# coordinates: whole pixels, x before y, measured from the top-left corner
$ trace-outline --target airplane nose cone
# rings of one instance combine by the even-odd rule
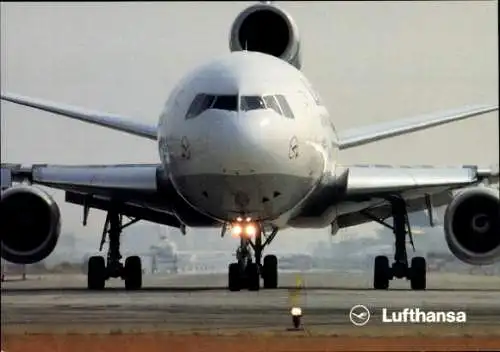
[[[210,153],[214,168],[214,172],[233,175],[254,174],[269,172],[271,166],[284,162],[283,158],[287,156],[289,137],[286,133],[278,133],[276,124],[268,114],[248,113],[240,113],[238,117],[233,117],[230,121],[226,120],[219,123],[214,123],[213,127],[207,131],[206,139],[208,148],[207,153]]]
[[[178,189],[185,199],[198,209],[211,216],[228,221],[234,220],[238,216],[247,216],[253,219],[272,219],[295,206],[310,190],[322,169],[323,160],[308,147],[306,143],[300,144],[300,140],[294,131],[295,124],[272,112],[254,111],[241,113],[221,111],[208,111],[191,127],[189,139],[191,144],[189,158],[180,159],[173,174]]]

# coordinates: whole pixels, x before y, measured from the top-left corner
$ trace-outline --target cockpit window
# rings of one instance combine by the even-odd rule
[[[275,96],[277,100],[278,101],[282,111],[283,111],[283,114],[285,117],[293,119],[294,117],[293,113],[286,99],[283,95],[277,95]]]
[[[186,115],[186,119],[188,119],[193,118],[199,115],[211,107],[215,99],[215,96],[211,95],[202,94],[198,94],[194,99],[189,108]]]
[[[266,105],[263,98],[259,96],[241,96],[240,103],[240,110],[243,111],[248,111],[252,110],[265,109]]]
[[[264,97],[256,96],[241,96],[240,105],[241,111],[247,111],[261,109],[272,109],[277,113],[288,118],[294,118],[293,112],[287,102],[285,97],[281,95],[269,95]]]
[[[205,94],[198,94],[194,99],[189,108],[186,114],[186,119],[194,118],[209,109],[217,109],[231,111],[237,111],[238,107],[238,95],[222,95],[218,96]],[[293,113],[286,99],[283,95],[269,95],[264,97],[258,96],[241,96],[240,101],[240,111],[248,111],[262,109],[272,109],[277,113],[288,118],[294,118]]]
[[[215,97],[215,101],[212,107],[214,109],[226,110],[233,111],[237,111],[238,105],[238,100],[236,95],[221,95]]]
[[[281,115],[283,115],[283,114],[279,105],[274,96],[270,95],[268,96],[264,96],[263,98],[265,102],[267,108],[273,109],[276,112]]]
[[[189,108],[186,115],[186,119],[194,118],[202,113],[206,110],[211,109],[216,109],[233,111],[237,111],[237,103],[238,103],[236,95],[223,95],[219,96],[204,94],[198,94],[194,99]]]

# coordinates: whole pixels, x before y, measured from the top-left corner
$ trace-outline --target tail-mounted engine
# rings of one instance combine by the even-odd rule
[[[500,259],[500,207],[498,190],[485,187],[477,187],[475,188],[465,189],[454,198],[446,210],[444,220],[445,237],[450,251],[459,259],[466,263],[474,265],[486,265],[491,264]]]
[[[300,42],[298,29],[291,16],[282,10],[270,4],[257,4],[246,9],[238,15],[231,28],[229,45],[231,52],[244,50],[262,52],[279,58],[289,63],[299,69],[301,69],[300,49]]]
[[[60,232],[60,211],[54,200],[44,191],[36,187],[23,185],[10,188],[2,192],[0,204],[1,224],[0,228],[1,234],[1,257],[10,262],[18,264],[30,264],[38,262],[44,259],[51,254],[57,243]]]

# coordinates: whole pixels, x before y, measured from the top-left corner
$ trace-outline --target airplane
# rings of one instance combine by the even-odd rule
[[[444,233],[450,251],[460,260],[473,265],[484,265],[500,259],[499,192],[487,186],[499,180],[498,168],[463,165],[452,167],[365,165],[340,164],[339,152],[385,139],[497,111],[498,105],[472,105],[341,131],[337,131],[321,97],[302,72],[302,57],[298,27],[290,15],[274,3],[262,2],[250,6],[237,15],[230,30],[229,52],[201,65],[186,75],[170,93],[155,127],[132,118],[104,112],[93,111],[11,93],[1,93],[2,100],[149,139],[157,143],[159,162],[155,164],[90,165],[2,164],[2,219],[1,256],[10,262],[24,264],[36,263],[50,255],[57,243],[60,231],[60,213],[58,205],[41,186],[64,190],[66,202],[83,206],[84,227],[91,209],[102,209],[107,215],[102,236],[109,242],[106,258],[94,255],[88,262],[87,288],[101,291],[109,278],[122,278],[127,290],[139,290],[142,286],[142,265],[139,256],[128,256],[123,263],[120,251],[120,236],[123,228],[141,220],[178,228],[185,235],[188,228],[212,227],[240,238],[235,261],[229,264],[227,288],[231,291],[269,289],[278,288],[278,261],[275,255],[263,255],[263,251],[283,228],[330,228],[333,235],[340,229],[374,221],[392,229],[395,237],[394,259],[391,264],[387,256],[377,256],[374,261],[373,289],[387,290],[392,279],[408,279],[413,290],[426,290],[426,259],[421,257],[408,258],[406,242],[413,237],[407,214],[446,205]]]

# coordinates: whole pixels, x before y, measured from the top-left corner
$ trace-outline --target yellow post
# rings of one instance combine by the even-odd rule
[[[303,281],[299,274],[298,276],[297,274],[295,282],[295,287],[289,291],[289,305],[290,313],[292,317],[293,324],[295,329],[299,329],[301,326],[301,319],[303,314],[302,307],[304,303],[302,299],[305,295],[305,293]],[[301,292],[304,291],[304,293]]]
[[[300,274],[296,276],[295,284],[295,288],[289,290],[289,296],[288,294],[289,302],[289,306],[290,308],[297,307],[301,307],[304,303],[301,298],[303,297],[302,292],[301,292],[304,288],[303,281],[300,275]]]

